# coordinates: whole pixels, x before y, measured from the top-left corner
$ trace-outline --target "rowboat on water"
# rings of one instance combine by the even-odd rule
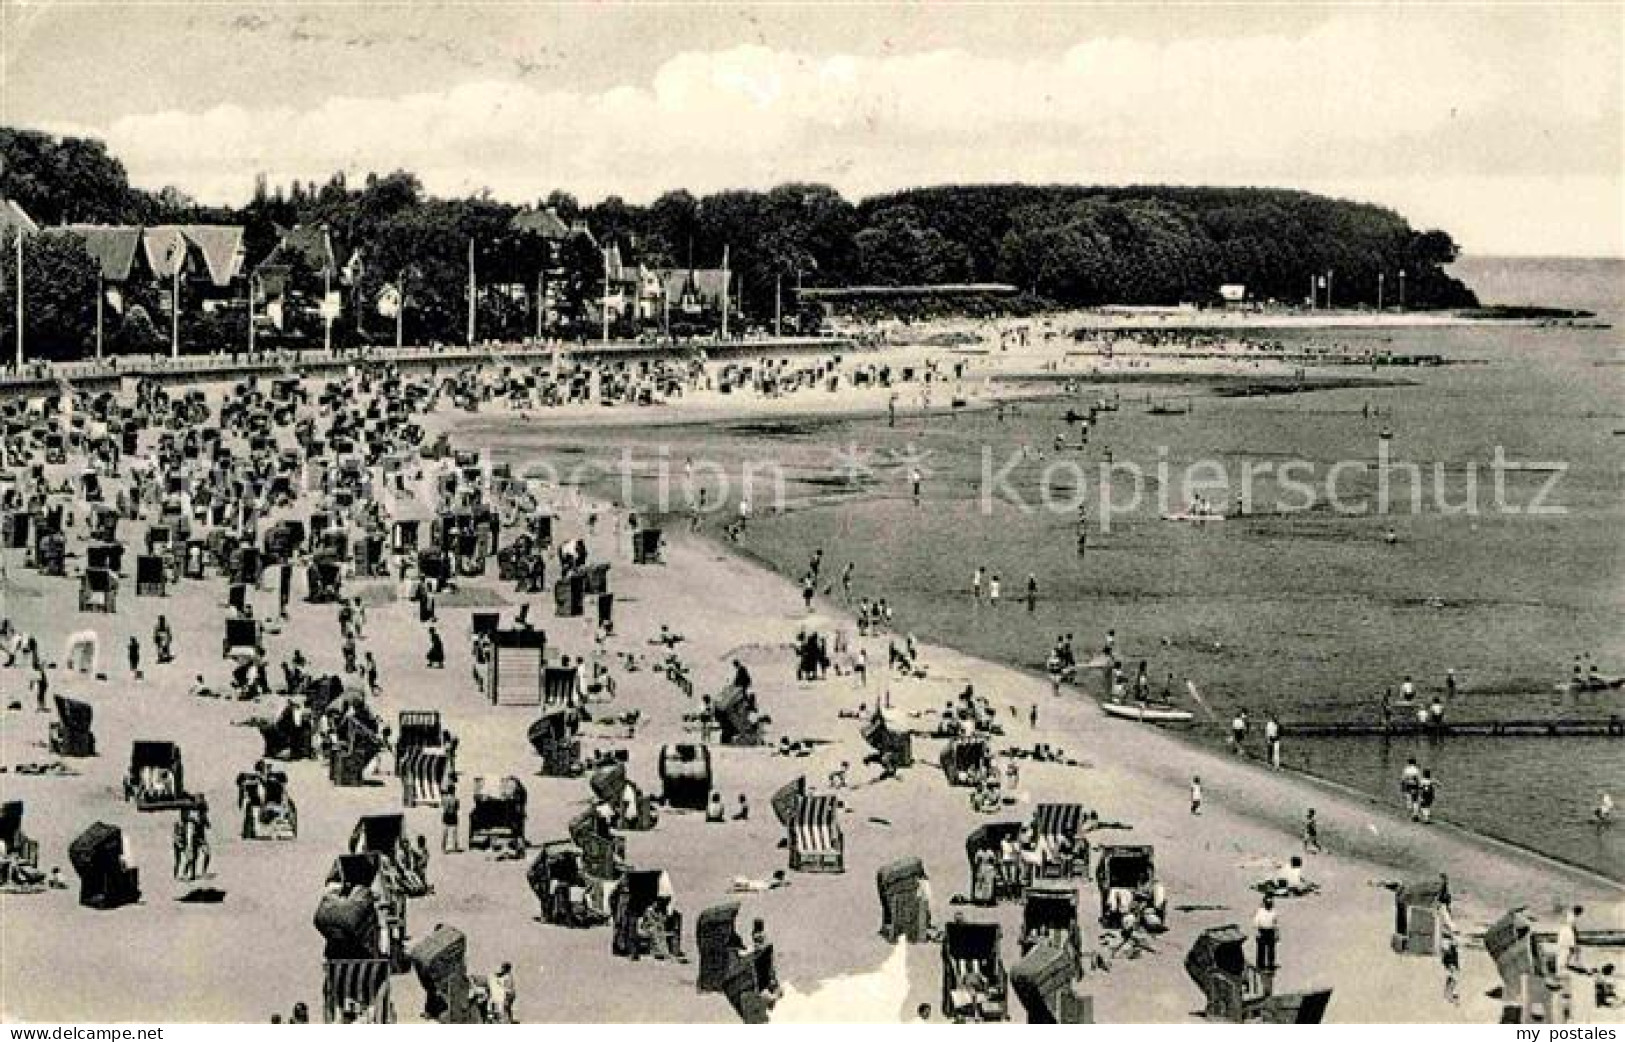
[[[1174,513],[1162,515],[1162,520],[1173,522],[1200,523],[1222,521],[1226,519],[1226,515],[1216,513],[1190,512]]]
[[[1132,703],[1108,702],[1102,703],[1102,708],[1107,714],[1118,718],[1156,724],[1180,724],[1189,723],[1194,720],[1194,713],[1166,703]]]

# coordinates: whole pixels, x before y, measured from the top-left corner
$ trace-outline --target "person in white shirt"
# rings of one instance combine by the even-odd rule
[[[1255,961],[1257,969],[1261,971],[1272,971],[1276,969],[1279,934],[1278,914],[1275,910],[1273,897],[1265,894],[1260,907],[1253,918],[1256,952]]]

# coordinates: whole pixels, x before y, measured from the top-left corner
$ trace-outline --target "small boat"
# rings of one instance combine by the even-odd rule
[[[1104,702],[1101,707],[1107,714],[1118,718],[1156,724],[1178,724],[1189,723],[1194,720],[1194,713],[1166,703],[1134,703]]]
[[[1222,521],[1226,519],[1226,515],[1217,513],[1178,513],[1161,515],[1163,521],[1196,523]]]
[[[1147,411],[1147,415],[1161,416],[1187,415],[1190,411],[1190,407],[1186,405],[1179,406],[1163,404],[1157,404],[1150,407]]]

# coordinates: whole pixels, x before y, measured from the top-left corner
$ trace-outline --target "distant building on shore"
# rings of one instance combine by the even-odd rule
[[[119,225],[67,224],[60,231],[78,238],[99,268],[106,302],[121,314],[132,297],[148,297],[161,313],[168,314],[173,306],[171,296],[178,275],[183,297],[200,302],[199,309],[210,313],[235,295],[235,288],[246,267],[242,227],[234,225]]]

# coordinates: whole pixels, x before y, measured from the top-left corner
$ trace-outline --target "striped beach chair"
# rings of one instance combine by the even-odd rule
[[[437,806],[441,803],[446,785],[451,775],[450,757],[445,747],[424,747],[414,746],[402,751],[397,766],[397,774],[402,787],[403,805],[407,807],[424,806]]]
[[[330,1024],[345,1022],[377,1024],[395,1023],[390,986],[391,960],[387,958],[341,959],[326,960],[324,966],[323,1007],[325,1022]],[[353,1011],[354,1019],[346,1017],[346,1010]]]
[[[1032,827],[1035,838],[1045,841],[1051,853],[1044,866],[1044,876],[1051,878],[1068,878],[1087,874],[1089,862],[1087,840],[1083,834],[1083,829],[1088,817],[1083,805],[1075,803],[1044,803],[1036,806],[1032,820]],[[1059,853],[1064,850],[1070,852],[1064,856]]]
[[[830,794],[808,795],[801,800],[789,828],[790,869],[806,872],[844,873],[844,836],[838,820],[838,798]]]
[[[399,713],[396,746],[395,772],[402,786],[403,806],[408,807],[438,805],[454,768],[448,751],[443,744],[444,734],[440,712],[432,710],[406,710]]]

